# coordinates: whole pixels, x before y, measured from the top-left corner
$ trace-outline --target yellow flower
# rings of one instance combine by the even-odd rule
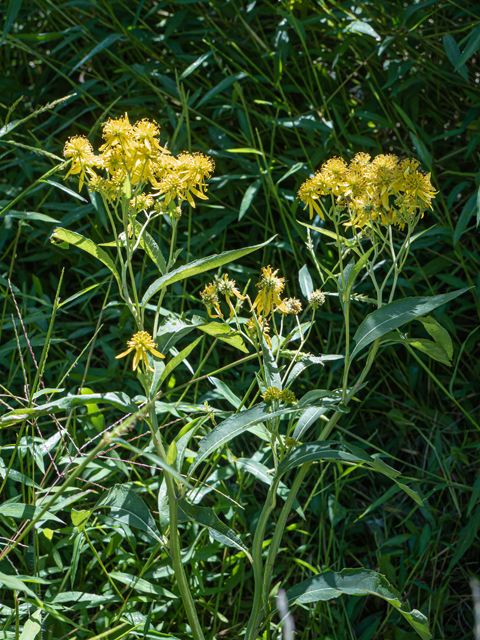
[[[283,292],[285,279],[276,277],[278,270],[273,271],[269,265],[268,267],[262,267],[262,277],[260,282],[256,285],[260,290],[252,306],[252,310],[256,309],[266,317],[277,308],[284,313],[288,313],[287,308],[278,295]]]
[[[160,358],[164,358],[166,357],[155,349],[157,345],[153,340],[152,336],[147,331],[140,331],[133,335],[132,339],[127,342],[128,349],[115,357],[118,359],[126,356],[130,353],[135,350],[135,353],[132,366],[134,372],[141,360],[147,369],[153,372],[155,371],[149,366],[147,352],[149,352],[153,355]]]
[[[216,277],[216,284],[219,294],[225,295],[227,303],[230,309],[230,320],[234,314],[234,309],[230,301],[230,297],[234,296],[243,301],[247,297],[242,295],[238,289],[236,288],[236,284],[235,280],[231,280],[228,278],[228,274],[224,274],[223,279]]]
[[[150,121],[146,118],[137,122],[134,127],[132,132],[135,138],[139,143],[144,145],[151,151],[166,153],[171,153],[161,146],[156,138],[160,135],[160,128],[155,121]]]
[[[403,189],[407,198],[419,208],[432,208],[431,201],[437,192],[431,184],[430,173],[424,174],[419,171],[415,171],[410,173],[404,178]],[[421,206],[422,203],[424,207]]]
[[[302,311],[302,306],[300,300],[299,300],[295,298],[288,298],[283,301],[283,302],[287,310],[286,314],[291,315],[296,315]]]
[[[214,318],[224,318],[220,308],[217,292],[217,286],[213,283],[209,283],[200,294],[201,298],[207,309],[209,317]],[[217,313],[217,315],[212,315],[212,307]]]
[[[136,211],[140,211],[149,209],[153,207],[154,201],[153,197],[149,194],[141,193],[130,200],[130,204]]]
[[[80,174],[79,183],[79,191],[82,188],[85,177],[86,171],[93,177],[97,176],[91,168],[97,164],[97,159],[93,152],[92,146],[86,137],[82,136],[73,136],[66,141],[63,154],[65,158],[72,158],[72,162],[69,170],[65,177],[65,179],[70,175]]]
[[[109,150],[112,146],[116,146],[118,145],[125,151],[132,149],[134,145],[133,128],[129,121],[127,112],[125,116],[115,119],[109,118],[107,122],[103,124],[103,132],[102,137],[107,141],[98,149],[101,151]]]
[[[324,214],[317,201],[323,195],[328,195],[330,191],[321,172],[317,172],[314,176],[306,180],[299,189],[298,194],[299,199],[308,206],[310,219],[312,219],[314,215],[314,211],[320,216],[322,220],[326,220]]]

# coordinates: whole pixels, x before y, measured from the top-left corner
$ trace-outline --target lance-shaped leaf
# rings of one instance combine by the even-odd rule
[[[16,502],[18,503],[7,503],[0,506],[0,515],[23,520],[25,519],[32,520],[41,512],[42,508],[35,506]],[[42,520],[49,520],[65,524],[62,520],[48,511],[42,516]]]
[[[192,262],[178,268],[156,280],[148,289],[145,293],[142,300],[142,306],[146,305],[153,295],[165,287],[182,280],[196,275],[234,261],[268,244],[274,238],[272,238],[263,243],[249,247],[228,251],[221,253],[198,259]]]
[[[121,281],[114,262],[107,252],[100,248],[91,240],[75,232],[59,227],[54,230],[51,237],[52,242],[65,242],[75,246],[95,257],[108,267],[115,277],[120,287]]]
[[[349,444],[344,445],[350,450],[332,449],[332,447],[339,444],[333,441],[317,441],[319,442],[306,443],[294,448],[284,459],[280,464],[277,471],[279,476],[303,464],[310,462],[324,460],[332,460],[356,464],[360,464],[365,463],[373,469],[390,478],[418,504],[423,507],[423,502],[418,493],[403,483],[399,481],[401,474],[380,459],[371,457],[361,449]]]
[[[48,414],[54,414],[63,411],[98,403],[106,403],[112,405],[126,413],[131,413],[136,412],[138,408],[124,392],[109,392],[107,393],[101,393],[81,395],[71,395],[34,407],[29,407],[17,409],[6,414],[0,419],[0,426],[7,426],[31,417],[36,418]]]
[[[388,304],[373,312],[366,317],[358,328],[353,338],[356,342],[356,346],[352,354],[352,358],[362,349],[387,333],[418,317],[425,315],[434,309],[454,299],[469,290],[469,288],[464,288],[452,292],[435,296],[406,298]]]
[[[37,600],[36,594],[21,580],[17,577],[13,575],[8,575],[0,572],[0,586],[7,589],[18,591],[22,591]]]
[[[175,356],[169,360],[164,369],[162,373],[158,384],[160,385],[173,370],[184,361],[198,344],[202,338],[201,337],[187,345],[184,349]]]
[[[281,409],[272,412],[264,402],[246,411],[241,412],[230,417],[218,425],[208,434],[201,439],[199,451],[188,472],[189,477],[198,465],[220,447],[242,433],[244,433],[248,428],[269,420],[298,411],[294,407]]]
[[[202,322],[197,324],[196,323],[196,328],[205,333],[215,338],[232,346],[245,353],[249,353],[246,347],[241,335],[236,331],[232,330],[230,326],[216,322],[212,322],[206,323]],[[194,316],[193,320],[197,322],[198,317]]]
[[[218,518],[213,509],[192,504],[181,498],[178,503],[180,508],[186,515],[189,519],[199,524],[208,528],[210,533],[214,539],[225,545],[237,548],[245,553],[251,562],[254,562],[247,548],[237,534]]]
[[[432,636],[429,630],[427,617],[417,610],[410,610],[408,603],[402,602],[400,593],[394,588],[390,584],[384,576],[374,571],[363,569],[344,569],[339,572],[328,571],[304,581],[287,591],[286,596],[290,606],[296,603],[303,604],[334,599],[344,594],[359,596],[373,595],[382,598],[399,611],[415,630],[422,640],[430,640]]]
[[[160,542],[160,535],[154,520],[148,508],[143,500],[127,485],[116,485],[97,501],[94,510],[103,507],[109,507],[111,510],[110,514],[112,518],[116,520],[137,528],[145,532]]]

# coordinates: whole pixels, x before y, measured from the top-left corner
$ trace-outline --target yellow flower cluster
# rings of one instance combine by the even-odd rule
[[[139,193],[131,205],[138,210],[144,206],[152,206],[154,197],[162,197],[166,205],[175,200],[180,204],[185,201],[195,208],[194,196],[207,200],[205,180],[210,177],[214,169],[214,162],[210,157],[199,153],[190,154],[185,152],[175,157],[159,143],[160,128],[155,121],[144,119],[132,125],[127,114],[119,118],[109,119],[103,126],[103,136],[105,143],[99,148],[100,154],[95,155],[92,145],[85,136],[72,136],[65,144],[64,157],[71,160],[71,165],[66,177],[70,175],[79,175],[79,190],[87,179],[90,190],[99,191],[110,200],[117,198],[127,178],[131,185],[143,185],[150,183],[153,190],[149,195]]]
[[[321,199],[322,196],[332,196],[335,206],[348,211],[350,221],[346,223],[360,228],[371,223],[378,218],[383,225],[396,224],[402,227],[417,215],[432,207],[431,202],[437,192],[432,187],[430,175],[419,170],[419,161],[412,159],[399,160],[397,156],[390,154],[381,154],[372,159],[368,153],[357,153],[348,165],[343,159],[335,157],[325,162],[317,173],[302,184],[298,192],[298,197],[309,209],[310,219],[317,212],[323,220],[326,212]]]

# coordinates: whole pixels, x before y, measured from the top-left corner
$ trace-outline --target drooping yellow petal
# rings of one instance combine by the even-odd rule
[[[165,357],[165,355],[164,355],[155,349],[153,348],[151,348],[149,349],[150,353],[151,353],[157,357],[164,359]]]
[[[139,349],[137,350],[136,350],[133,361],[132,366],[133,371],[135,371],[141,359],[142,353],[143,352]]]
[[[123,358],[124,357],[131,353],[133,351],[134,347],[130,347],[130,348],[120,354],[116,356],[115,355],[115,359]]]

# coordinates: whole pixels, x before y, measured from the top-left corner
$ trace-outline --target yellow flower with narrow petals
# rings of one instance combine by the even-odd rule
[[[128,349],[115,357],[116,359],[123,358],[135,350],[132,366],[134,372],[142,360],[147,369],[152,372],[155,372],[150,366],[148,362],[147,352],[149,352],[155,356],[163,359],[165,356],[156,350],[157,345],[153,340],[152,336],[147,331],[139,331],[133,335],[132,339],[127,342]]]
[[[246,296],[243,296],[237,288],[235,280],[231,280],[228,278],[228,274],[224,274],[223,278],[218,278],[216,275],[216,284],[219,294],[225,295],[227,303],[230,309],[230,320],[234,314],[234,309],[231,303],[230,298],[234,296],[242,301],[246,299]]]
[[[200,294],[202,301],[206,306],[209,317],[214,318],[223,318],[222,312],[220,308],[216,284],[212,283],[209,283]],[[212,308],[216,311],[217,315],[212,315]]]
[[[285,285],[285,279],[277,277],[278,269],[274,271],[269,267],[262,267],[262,277],[260,282],[256,285],[260,290],[252,306],[252,310],[257,309],[258,313],[262,313],[266,317],[277,308],[283,313],[288,313],[288,309],[279,296],[283,292]]]
[[[92,146],[86,137],[82,136],[74,136],[66,141],[63,154],[65,158],[72,158],[72,162],[69,170],[65,177],[65,179],[70,175],[80,174],[79,181],[79,190],[81,190],[87,172],[93,177],[96,175],[92,168],[97,165],[97,159],[94,154]]]

